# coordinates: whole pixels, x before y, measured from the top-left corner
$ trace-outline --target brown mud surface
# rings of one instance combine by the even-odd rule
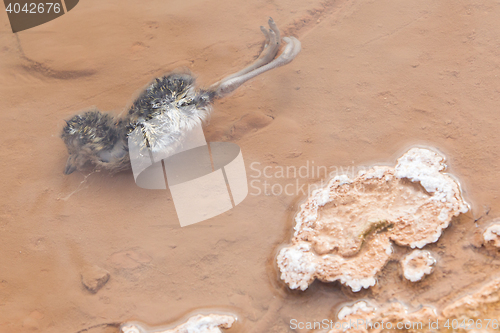
[[[239,321],[229,332],[291,332],[289,320],[308,321],[334,318],[342,305],[360,299],[399,300],[413,309],[425,304],[442,308],[500,275],[500,253],[481,246],[481,233],[500,213],[500,112],[500,6],[496,1],[298,1],[106,1],[86,0],[60,18],[17,34],[11,33],[6,14],[0,15],[0,86],[2,125],[0,152],[1,177],[0,220],[0,332],[77,333],[118,332],[113,323],[136,320],[153,326],[173,322],[199,310],[237,313]],[[263,38],[259,28],[271,15],[284,35],[295,35],[302,43],[302,53],[290,64],[255,78],[226,99],[215,104],[212,119],[205,129],[207,141],[233,141],[241,147],[251,185],[248,197],[234,209],[206,221],[181,229],[169,191],[142,190],[135,185],[131,171],[110,176],[106,172],[63,174],[68,152],[59,136],[65,119],[92,106],[119,115],[150,80],[178,67],[189,68],[205,86],[241,69],[260,54]],[[350,172],[358,167],[379,164],[393,165],[397,157],[414,145],[432,146],[445,154],[450,173],[458,178],[472,211],[453,220],[438,242],[425,247],[438,259],[433,273],[417,283],[405,281],[398,262],[390,262],[383,270],[375,287],[355,293],[337,283],[326,284],[316,281],[305,292],[289,290],[279,278],[275,262],[276,252],[291,238],[293,217],[306,195],[300,188],[329,178],[312,165]],[[89,276],[88,267],[110,278],[95,294],[82,285],[82,275]],[[309,167],[297,178],[278,173],[281,166]],[[396,247],[398,259],[411,249]],[[290,183],[287,194],[273,195]]]

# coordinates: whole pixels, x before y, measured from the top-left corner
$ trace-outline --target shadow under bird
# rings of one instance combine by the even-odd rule
[[[266,44],[258,59],[246,68],[225,78],[205,89],[196,87],[195,77],[188,73],[173,73],[154,80],[140,95],[134,102],[125,116],[117,118],[97,110],[88,111],[67,120],[61,136],[68,149],[69,156],[64,172],[69,175],[76,170],[81,170],[90,165],[113,172],[131,168],[128,145],[129,135],[138,128],[148,146],[153,152],[173,149],[183,140],[185,133],[208,118],[211,112],[211,105],[214,100],[224,97],[249,80],[267,71],[287,64],[293,60],[301,50],[301,43],[295,37],[284,37],[283,39],[287,44],[281,54],[276,58],[281,43],[280,32],[271,17],[268,22],[270,29],[261,28],[266,38]]]

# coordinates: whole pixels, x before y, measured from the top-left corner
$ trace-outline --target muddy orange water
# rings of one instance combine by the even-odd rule
[[[416,309],[422,304],[441,307],[500,275],[500,255],[478,246],[478,233],[500,214],[500,50],[500,7],[496,1],[298,1],[107,1],[85,0],[59,19],[13,35],[5,13],[0,14],[1,203],[0,207],[0,332],[76,332],[101,324],[137,320],[152,325],[168,324],[193,312],[216,310],[236,313],[240,320],[231,332],[291,332],[289,320],[306,321],[334,319],[340,305],[360,299],[399,300]],[[92,106],[117,114],[126,110],[137,94],[153,78],[179,67],[189,68],[205,86],[242,68],[258,56],[264,39],[258,27],[265,24],[271,15],[285,35],[295,35],[302,43],[302,52],[292,63],[253,79],[227,98],[215,104],[213,116],[205,128],[207,141],[233,141],[241,147],[251,185],[248,197],[232,211],[181,229],[169,191],[142,190],[135,185],[131,171],[109,176],[106,172],[62,174],[68,154],[59,134],[67,118]],[[291,291],[280,281],[274,260],[279,247],[290,239],[294,214],[305,195],[303,185],[314,184],[329,177],[312,166],[324,166],[335,172],[346,172],[376,163],[393,165],[396,158],[412,145],[432,146],[447,155],[448,171],[458,178],[472,211],[455,219],[438,242],[427,247],[439,259],[434,273],[418,284],[405,281],[397,261],[384,268],[376,287],[355,294],[339,284],[315,282],[306,292]],[[82,287],[81,274],[89,264],[107,270],[111,277],[105,286],[93,295]],[[280,167],[304,167],[301,176],[279,174]],[[100,326],[86,332],[115,332],[116,328]],[[400,257],[410,251],[405,248],[396,248]],[[289,184],[288,193],[277,194]]]

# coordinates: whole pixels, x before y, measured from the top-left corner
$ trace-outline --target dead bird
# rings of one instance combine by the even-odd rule
[[[69,175],[76,170],[82,170],[89,165],[112,172],[130,169],[130,159],[128,149],[128,135],[138,129],[151,151],[162,151],[181,142],[186,132],[207,119],[211,113],[213,100],[225,97],[247,81],[267,71],[287,64],[293,60],[301,50],[301,43],[295,37],[284,37],[283,39],[287,44],[281,54],[276,58],[281,42],[280,31],[271,17],[268,22],[270,29],[261,28],[266,38],[266,43],[262,52],[256,61],[242,70],[227,77],[205,89],[196,87],[194,75],[187,73],[173,73],[154,80],[140,95],[134,102],[125,116],[117,118],[97,110],[91,110],[67,120],[61,136],[68,149],[69,156],[64,172]]]

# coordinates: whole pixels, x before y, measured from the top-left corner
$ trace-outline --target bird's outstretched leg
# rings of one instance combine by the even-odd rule
[[[232,78],[240,76],[247,73],[268,63],[274,59],[278,51],[281,44],[280,32],[276,24],[272,18],[269,18],[268,23],[270,28],[269,30],[262,26],[260,28],[266,38],[266,42],[263,50],[256,61],[247,67],[238,72],[231,75],[225,78],[216,84],[219,84]]]
[[[260,28],[266,37],[266,44],[262,53],[256,61],[249,66],[240,71],[225,78],[211,86],[210,89],[215,92],[215,97],[220,98],[232,92],[245,82],[269,70],[282,66],[291,62],[300,51],[301,49],[301,43],[294,37],[285,37],[283,38],[287,44],[285,49],[279,57],[275,59],[277,53],[281,43],[280,32],[272,18],[270,18],[268,22],[271,29],[268,30],[263,27]]]

